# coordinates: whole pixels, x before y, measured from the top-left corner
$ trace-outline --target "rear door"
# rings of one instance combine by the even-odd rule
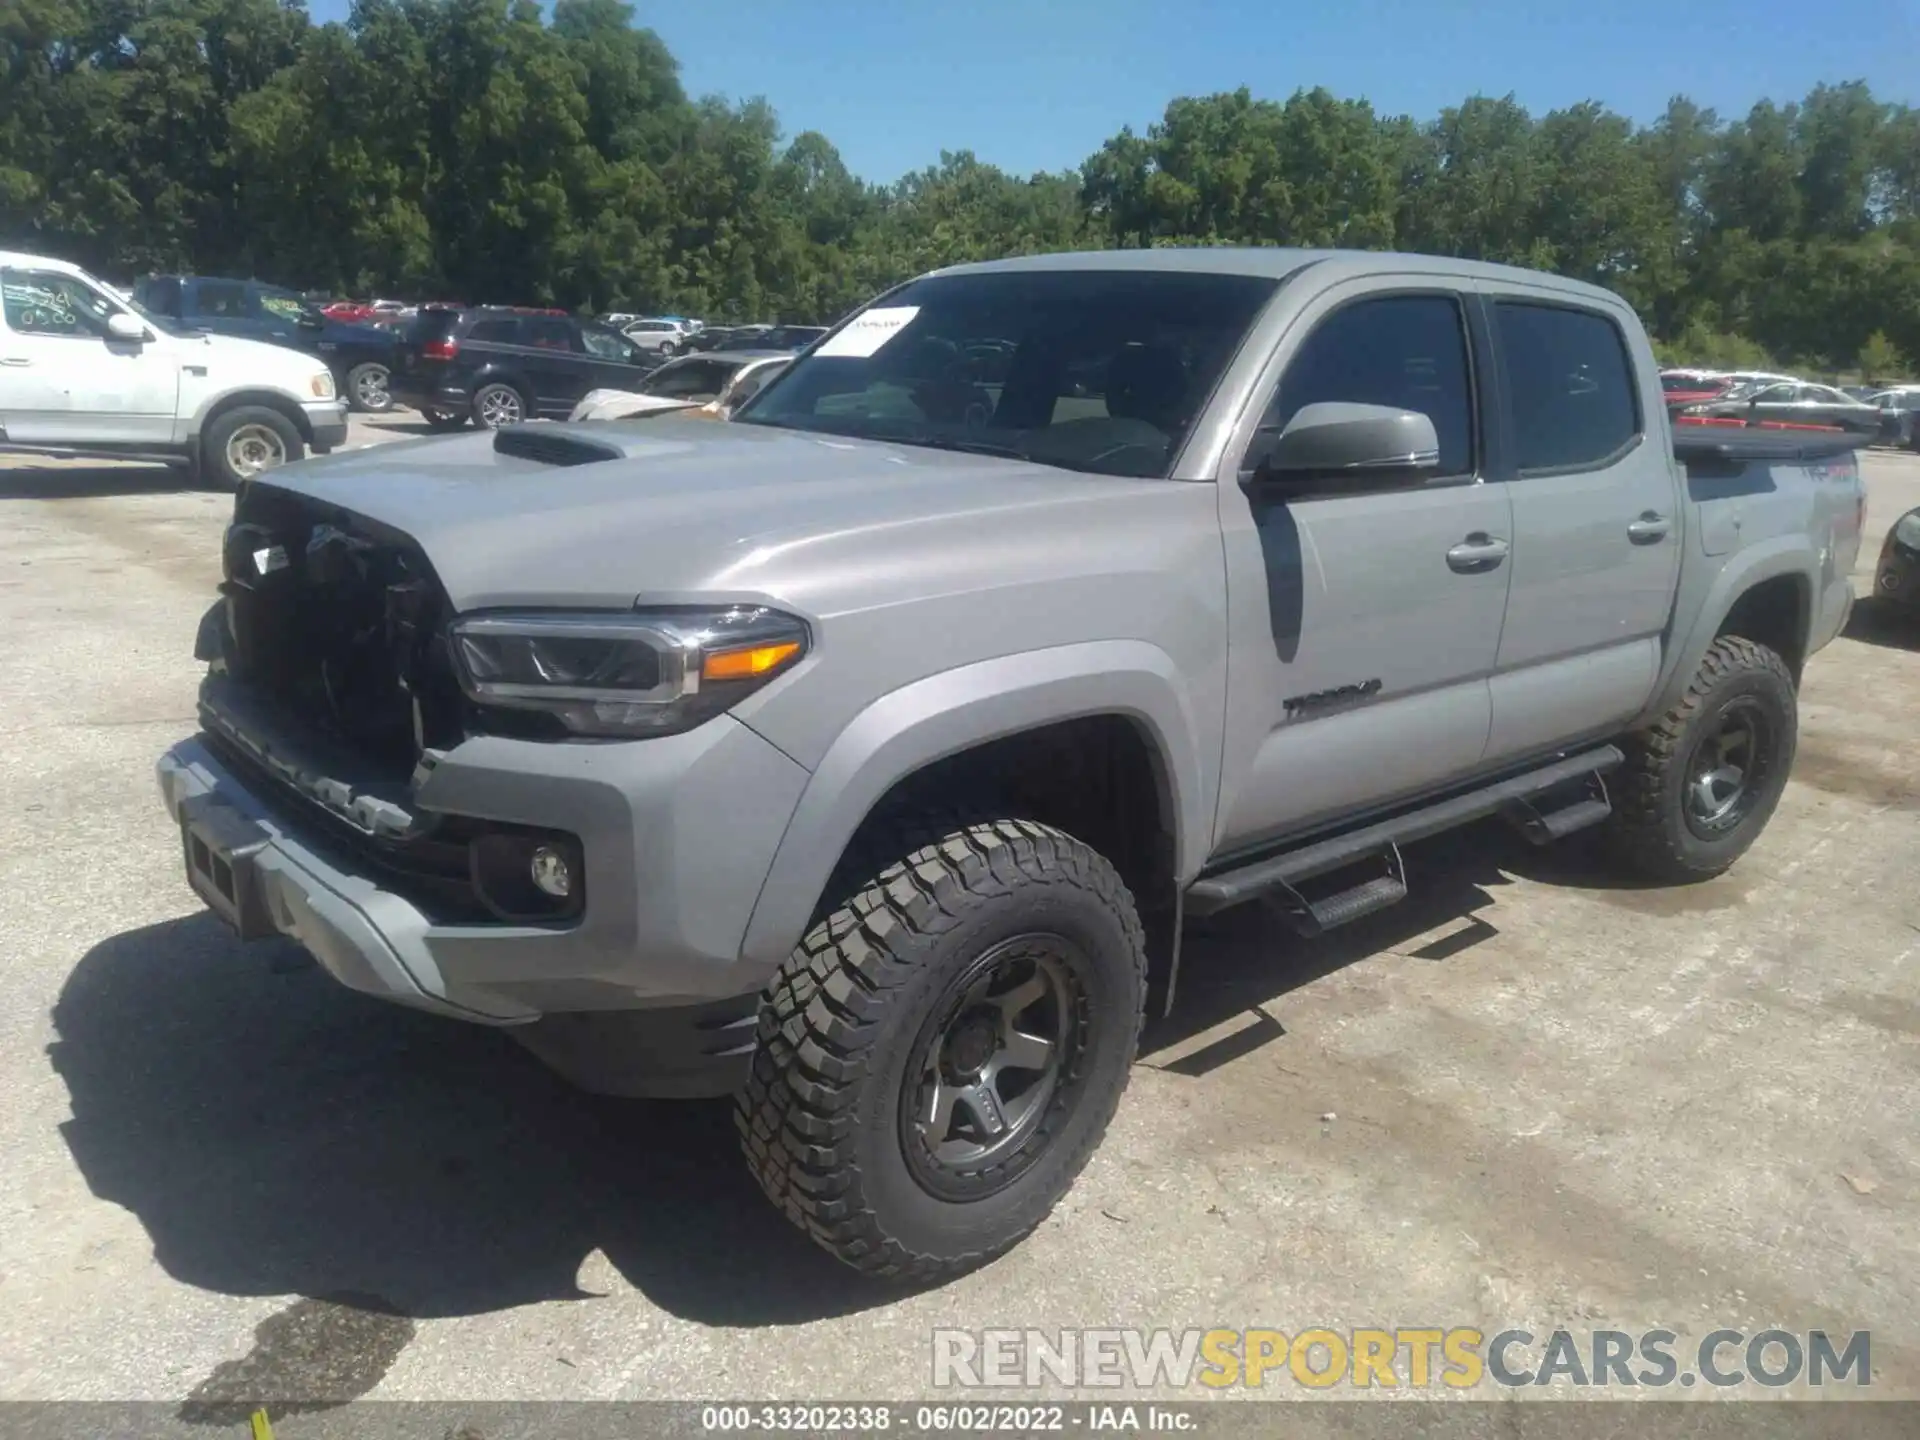
[[[1628,311],[1521,284],[1482,283],[1497,363],[1506,451],[1510,459],[1514,538],[1509,599],[1492,686],[1493,718],[1488,761],[1521,756],[1608,729],[1634,716],[1653,688],[1677,580],[1681,540],[1680,471],[1659,423],[1662,401],[1651,355]]]
[[[1428,414],[1441,444],[1439,469],[1343,479],[1302,494],[1271,493],[1238,477],[1249,440],[1232,447],[1218,486],[1228,566],[1230,718],[1215,849],[1240,852],[1344,812],[1413,795],[1473,772],[1484,752],[1490,723],[1489,687],[1506,607],[1511,526],[1506,485],[1487,482],[1488,451],[1476,401],[1476,370],[1462,286],[1423,275],[1400,284],[1385,276],[1336,286],[1311,301],[1276,353],[1258,428],[1279,429],[1306,404],[1342,401],[1386,405]]]

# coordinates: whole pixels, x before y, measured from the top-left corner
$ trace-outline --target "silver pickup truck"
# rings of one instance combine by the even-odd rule
[[[940,271],[896,287],[818,342],[724,426],[667,416],[614,424],[539,424],[404,443],[279,469],[244,486],[225,540],[222,597],[201,626],[201,729],[158,763],[192,886],[243,938],[292,937],[351,988],[510,1033],[581,1086],[626,1095],[733,1095],[746,1160],[773,1201],[830,1252],[873,1275],[926,1280],[973,1266],[1017,1243],[1070,1186],[1119,1104],[1147,1007],[1173,1005],[1183,916],[1257,900],[1308,937],[1403,899],[1408,841],[1495,815],[1542,843],[1593,825],[1621,864],[1681,884],[1731,866],[1769,821],[1793,763],[1800,670],[1846,623],[1865,502],[1852,438],[1669,421],[1649,341],[1629,307],[1607,291],[1516,269],[1416,256],[1226,248],[1038,256]]]

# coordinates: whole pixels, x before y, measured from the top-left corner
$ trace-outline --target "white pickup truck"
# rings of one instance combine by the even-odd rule
[[[200,332],[150,314],[122,294],[72,264],[45,257],[0,251],[0,452],[164,461],[230,487],[261,471],[335,448],[347,438],[347,409],[326,366],[312,356],[277,346]]]

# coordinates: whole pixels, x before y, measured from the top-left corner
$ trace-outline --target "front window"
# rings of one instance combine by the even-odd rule
[[[892,292],[800,358],[735,417],[744,423],[1007,456],[1072,469],[1146,478],[1166,477],[1187,433],[1278,281],[1271,278],[1169,270],[1013,270],[929,277]]]
[[[0,272],[0,309],[4,310],[6,324],[14,333],[62,338],[102,338],[108,335],[108,319],[121,308],[78,278],[69,274],[8,269]]]
[[[612,331],[599,326],[583,325],[580,332],[586,351],[597,358],[624,364],[639,364],[636,348],[623,337]]]
[[[260,308],[270,318],[297,325],[302,324],[316,325],[324,323],[321,313],[301,297],[291,292],[264,290],[258,296]]]

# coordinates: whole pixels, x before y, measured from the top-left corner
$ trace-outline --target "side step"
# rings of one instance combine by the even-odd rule
[[[1503,807],[1503,814],[1522,834],[1536,845],[1545,845],[1602,822],[1612,814],[1611,805],[1603,777],[1597,772],[1586,777],[1585,793],[1582,797],[1567,799],[1549,808],[1545,794],[1516,798]]]
[[[1542,811],[1534,803],[1547,793],[1576,782],[1591,781],[1624,763],[1623,752],[1609,744],[1388,819],[1198,879],[1185,893],[1186,911],[1203,916],[1255,898],[1269,897],[1294,926],[1310,936],[1369,914],[1406,897],[1406,885],[1398,847],[1488,816],[1504,812],[1542,843],[1604,819],[1611,812],[1603,787],[1596,796]],[[1386,872],[1318,900],[1309,901],[1298,889],[1302,883],[1366,861],[1377,856]]]

